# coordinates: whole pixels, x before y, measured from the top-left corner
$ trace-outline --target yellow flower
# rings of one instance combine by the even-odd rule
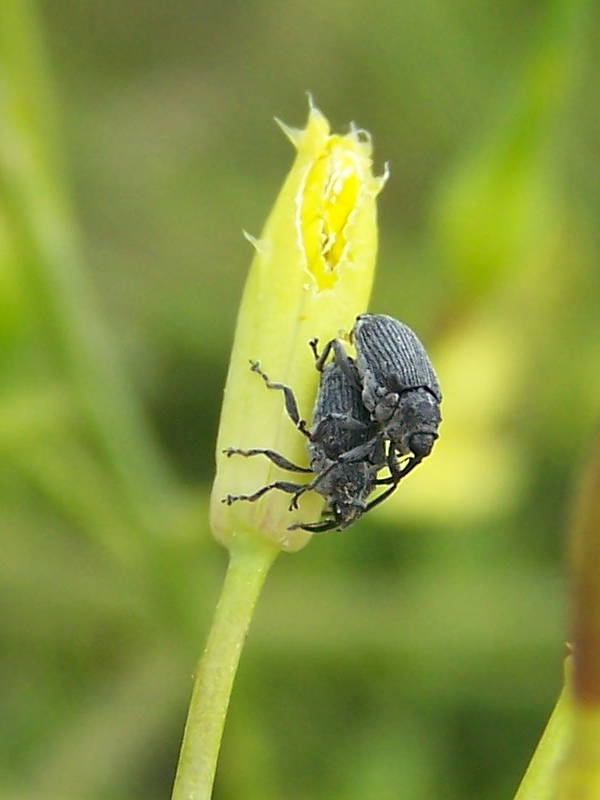
[[[221,453],[225,447],[273,449],[300,465],[308,465],[306,441],[285,414],[282,393],[266,388],[259,376],[249,370],[249,360],[257,360],[272,380],[289,384],[294,389],[302,417],[310,422],[319,377],[307,342],[315,336],[323,342],[351,328],[355,317],[366,309],[372,285],[377,248],[376,197],[388,176],[374,177],[372,170],[370,136],[354,127],[345,135],[331,134],[327,119],[311,105],[307,127],[301,131],[279,124],[297,149],[296,158],[258,241],[248,237],[256,249],[242,299],[226,385],[217,445],[217,471],[211,502],[211,522],[215,536],[227,546],[236,534],[245,533],[263,535],[286,550],[298,550],[311,536],[303,530],[287,531],[292,522],[319,520],[324,498],[312,491],[302,496],[299,511],[288,512],[290,496],[274,490],[255,503],[240,501],[228,507],[221,502],[226,495],[248,494],[275,480],[306,481],[307,476],[284,472],[263,456],[228,458]]]

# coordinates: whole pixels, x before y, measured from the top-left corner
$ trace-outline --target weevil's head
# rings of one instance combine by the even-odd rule
[[[421,459],[429,455],[438,436],[437,432],[441,419],[438,399],[426,387],[417,387],[408,390],[400,395],[394,414],[384,426],[385,434],[393,443],[399,453],[406,454],[413,453],[417,458]]]
[[[359,519],[365,511],[366,504],[357,501],[349,503],[334,501],[332,507],[337,529],[342,530],[348,527]]]
[[[431,452],[436,439],[439,438],[437,434],[426,432],[420,432],[414,433],[409,437],[409,447],[411,452],[420,460],[428,456]]]

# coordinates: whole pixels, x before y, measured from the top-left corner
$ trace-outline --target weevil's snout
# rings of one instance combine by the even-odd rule
[[[340,530],[349,526],[362,516],[366,508],[366,503],[358,500],[350,502],[335,502],[333,508],[334,514]]]
[[[412,434],[409,441],[410,450],[418,459],[422,459],[429,455],[437,438],[437,435],[432,433],[425,433],[421,432]]]

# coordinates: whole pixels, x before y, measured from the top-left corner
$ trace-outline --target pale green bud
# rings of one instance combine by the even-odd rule
[[[327,119],[311,105],[307,127],[301,131],[279,124],[297,149],[297,156],[258,240],[250,238],[256,249],[240,308],[228,374],[217,443],[217,472],[211,500],[211,523],[216,537],[228,547],[234,535],[244,532],[266,537],[285,550],[298,550],[311,536],[302,530],[287,531],[289,524],[319,520],[324,498],[312,491],[302,496],[299,511],[288,512],[290,496],[274,490],[255,503],[240,501],[228,507],[221,502],[226,495],[248,494],[275,480],[304,481],[311,477],[282,471],[263,456],[227,458],[222,452],[225,447],[273,449],[300,465],[308,465],[305,438],[296,430],[284,410],[282,393],[267,389],[258,375],[249,370],[249,360],[257,360],[272,380],[289,384],[295,391],[301,415],[310,422],[319,377],[307,342],[317,336],[322,343],[344,331],[350,331],[356,316],[367,308],[374,274],[377,245],[376,198],[388,175],[373,176],[370,136],[352,127],[348,135],[331,135]]]

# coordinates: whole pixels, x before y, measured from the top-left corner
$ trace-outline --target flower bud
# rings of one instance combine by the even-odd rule
[[[249,494],[276,480],[306,483],[312,476],[282,471],[262,455],[246,458],[236,454],[229,458],[222,453],[224,447],[273,449],[300,466],[309,466],[305,438],[286,415],[282,392],[268,389],[258,375],[250,371],[249,362],[256,359],[270,379],[293,387],[302,419],[310,420],[319,378],[308,343],[315,336],[323,343],[352,327],[355,317],[366,309],[373,280],[377,246],[376,197],[388,176],[375,177],[372,172],[371,143],[368,134],[353,127],[347,135],[331,134],[327,119],[311,105],[307,127],[299,131],[279,123],[297,150],[296,158],[258,240],[248,237],[256,249],[242,298],[226,384],[217,444],[217,472],[211,500],[211,523],[216,537],[228,547],[234,535],[242,532],[257,533],[287,550],[298,550],[311,536],[303,530],[287,530],[292,523],[318,521],[324,499],[313,490],[301,496],[298,511],[289,512],[290,495],[277,490],[269,491],[257,502],[238,501],[227,507],[221,500],[227,495]]]

